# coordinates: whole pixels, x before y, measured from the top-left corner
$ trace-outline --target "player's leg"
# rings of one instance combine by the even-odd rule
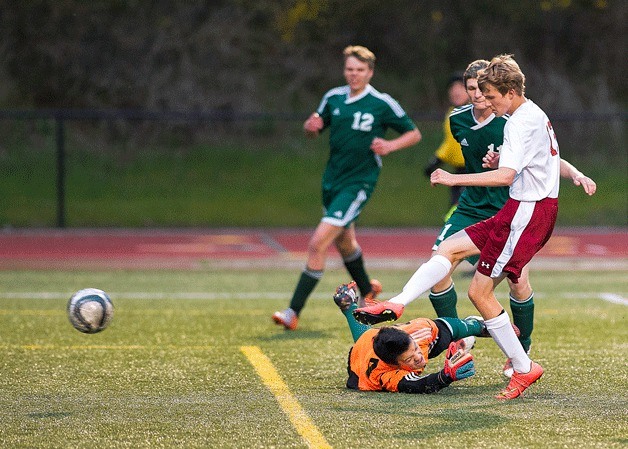
[[[464,230],[454,234],[443,242],[433,254],[433,256],[419,268],[405,285],[402,292],[390,300],[389,302],[407,305],[427,290],[431,288],[437,283],[445,278],[450,272],[454,263],[458,263],[464,258],[474,254],[478,254],[479,250],[470,239]]]
[[[371,196],[372,188],[361,183],[347,186],[336,192],[333,198],[326,206],[326,215],[322,220],[332,224],[343,227],[343,231],[336,237],[334,243],[352,280],[355,281],[363,299],[370,301],[381,292],[381,285],[378,281],[370,279],[365,268],[362,251],[357,241],[355,229],[355,222]]]
[[[300,276],[290,302],[289,308],[282,311],[275,312],[272,318],[278,324],[282,325],[287,329],[293,330],[297,328],[298,316],[304,307],[307,300],[321,278],[324,270],[328,248],[337,236],[343,231],[342,227],[335,226],[322,221],[317,227],[308,244],[308,256],[306,266]]]
[[[520,331],[520,340],[524,350],[529,351],[531,343],[531,335],[533,331],[534,319],[534,300],[533,302],[534,293],[529,281],[529,264],[522,269],[521,275],[517,283],[515,283],[508,279],[510,290],[510,306],[513,317],[513,321]]]
[[[451,236],[442,243],[432,257],[419,268],[405,285],[402,292],[390,300],[373,305],[356,309],[354,314],[357,320],[366,324],[371,324],[398,319],[407,305],[447,276],[452,267],[452,263],[474,254],[478,254],[479,250],[463,230]]]
[[[509,279],[508,280],[510,291],[509,299],[513,322],[520,331],[519,339],[526,353],[530,354],[531,342],[531,335],[533,331],[534,321],[534,293],[529,281],[529,264],[523,268],[519,281],[515,283]],[[503,368],[503,374],[509,378],[513,375],[513,370],[511,360],[507,359]]]
[[[508,314],[497,301],[494,295],[494,288],[506,275],[493,279],[477,271],[476,272],[469,289],[469,297],[485,320],[485,326],[502,352],[511,360],[514,372],[507,387],[502,390],[496,395],[496,399],[513,399],[521,395],[526,389],[543,375],[544,371],[542,367],[530,359],[520,343],[510,322]]]
[[[365,269],[362,251],[357,241],[355,229],[355,224],[351,223],[348,227],[343,230],[336,238],[334,242],[337,249],[341,255],[344,264],[351,278],[356,284],[362,297],[368,302],[372,302],[382,290],[381,285],[378,280],[370,279]]]
[[[468,317],[464,319],[444,317],[440,317],[435,320],[437,322],[441,321],[447,325],[451,332],[453,341],[471,336],[481,336],[485,328],[484,322],[476,317]]]
[[[531,361],[512,328],[507,313],[497,301],[494,295],[494,287],[507,275],[515,284],[521,276],[524,268],[549,239],[556,219],[557,211],[557,200],[547,198],[536,203],[522,202],[509,199],[501,210],[492,218],[467,229],[468,234],[482,249],[481,257],[469,290],[469,297],[483,317],[487,328],[495,341],[512,363],[514,372],[508,386],[496,396],[500,399],[512,399],[521,395],[523,391],[542,376],[543,368],[538,364]]]
[[[460,262],[458,261],[452,263],[452,267],[446,277],[434,285],[430,290],[429,295],[429,299],[438,317],[450,317],[457,318],[457,293],[455,289],[455,285],[453,281],[452,274]]]
[[[431,289],[429,293],[429,299],[438,317],[458,317],[457,310],[457,293],[453,282],[452,275],[459,262],[453,263],[449,273],[445,278],[435,284]],[[448,237],[462,228],[458,228],[457,221],[451,222],[453,215],[450,215],[438,236],[432,248],[433,254],[437,250],[439,245]]]
[[[438,317],[458,317],[456,306],[457,306],[457,293],[451,276],[455,270],[462,261],[454,261],[449,276],[435,284],[431,289],[429,294],[429,298],[436,312]],[[476,224],[480,219],[476,216],[472,216],[456,208],[448,218],[435,241],[432,250],[436,251],[443,241],[459,231],[464,229],[469,226]],[[472,265],[476,264],[479,257],[475,254],[464,259]]]
[[[508,314],[497,300],[494,294],[494,289],[497,284],[505,278],[505,273],[494,279],[478,271],[476,271],[469,288],[469,298],[483,318],[487,329],[497,344],[506,356],[510,358],[516,371],[525,373],[530,370],[530,360],[520,343],[511,324]]]
[[[457,346],[466,353],[470,352],[475,343],[475,336],[480,334],[482,326],[477,320],[471,319],[468,320],[468,327],[464,320],[449,318],[437,318],[434,322],[438,330],[438,337],[429,352],[428,358],[431,359],[446,351],[453,341],[458,341]]]
[[[355,281],[348,284],[342,284],[337,288],[333,297],[334,301],[345,317],[352,335],[353,341],[356,342],[361,335],[372,327],[356,321],[352,313],[358,307],[357,303],[358,299],[357,287]]]

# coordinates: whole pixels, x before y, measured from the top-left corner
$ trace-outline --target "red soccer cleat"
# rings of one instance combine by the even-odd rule
[[[379,302],[374,304],[354,310],[353,315],[357,321],[364,324],[371,325],[383,322],[397,320],[402,314],[404,310],[404,305],[396,303],[392,303],[387,301]]]
[[[527,373],[514,372],[507,387],[498,393],[495,397],[500,400],[507,400],[514,399],[522,395],[525,390],[531,385],[540,379],[544,372],[542,366],[535,362],[531,362],[531,370]]]

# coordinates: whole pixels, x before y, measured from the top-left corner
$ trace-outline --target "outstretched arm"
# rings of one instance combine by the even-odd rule
[[[397,388],[399,392],[419,394],[428,394],[437,392],[451,384],[453,380],[444,374],[443,369],[439,372],[420,377],[415,374],[406,375],[398,384]]]
[[[571,179],[575,186],[582,186],[585,192],[589,195],[593,195],[596,191],[597,186],[595,182],[590,178],[586,176],[581,172],[577,168],[567,161],[561,158],[560,163],[560,175],[564,178]]]
[[[497,169],[480,173],[458,174],[452,174],[441,169],[436,169],[432,174],[430,178],[432,186],[440,184],[447,186],[485,186],[489,187],[506,186],[511,185],[517,172],[512,168],[502,167]]]
[[[388,140],[378,137],[374,138],[370,147],[373,152],[381,156],[384,156],[392,152],[417,144],[422,138],[420,131],[416,128],[402,134],[398,137],[394,139]]]
[[[575,186],[582,186],[585,192],[589,195],[593,195],[596,191],[596,183],[590,178],[581,173],[577,168],[567,161],[561,158],[560,161],[560,176],[564,178],[571,179]],[[497,168],[499,160],[499,153],[489,151],[483,158],[483,168]]]

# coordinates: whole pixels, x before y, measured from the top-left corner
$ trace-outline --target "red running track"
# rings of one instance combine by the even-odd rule
[[[116,268],[200,268],[220,264],[235,264],[242,267],[252,264],[280,265],[288,261],[305,262],[305,252],[312,229],[192,229],[159,230],[95,229],[70,229],[66,230],[11,230],[0,234],[0,269]],[[576,259],[589,261],[594,265],[610,260],[627,262],[628,258],[628,234],[625,229],[570,229],[556,229],[547,245],[536,257],[547,260]],[[414,264],[429,257],[438,229],[369,229],[358,229],[358,238],[367,259],[412,260]]]

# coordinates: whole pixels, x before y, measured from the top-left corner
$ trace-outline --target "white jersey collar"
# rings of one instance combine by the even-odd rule
[[[357,101],[363,98],[367,95],[370,94],[373,89],[371,85],[369,84],[368,83],[363,92],[362,92],[358,95],[354,97],[350,97],[350,88],[347,84],[348,91],[347,92],[347,97],[345,101],[345,104],[349,104]]]

